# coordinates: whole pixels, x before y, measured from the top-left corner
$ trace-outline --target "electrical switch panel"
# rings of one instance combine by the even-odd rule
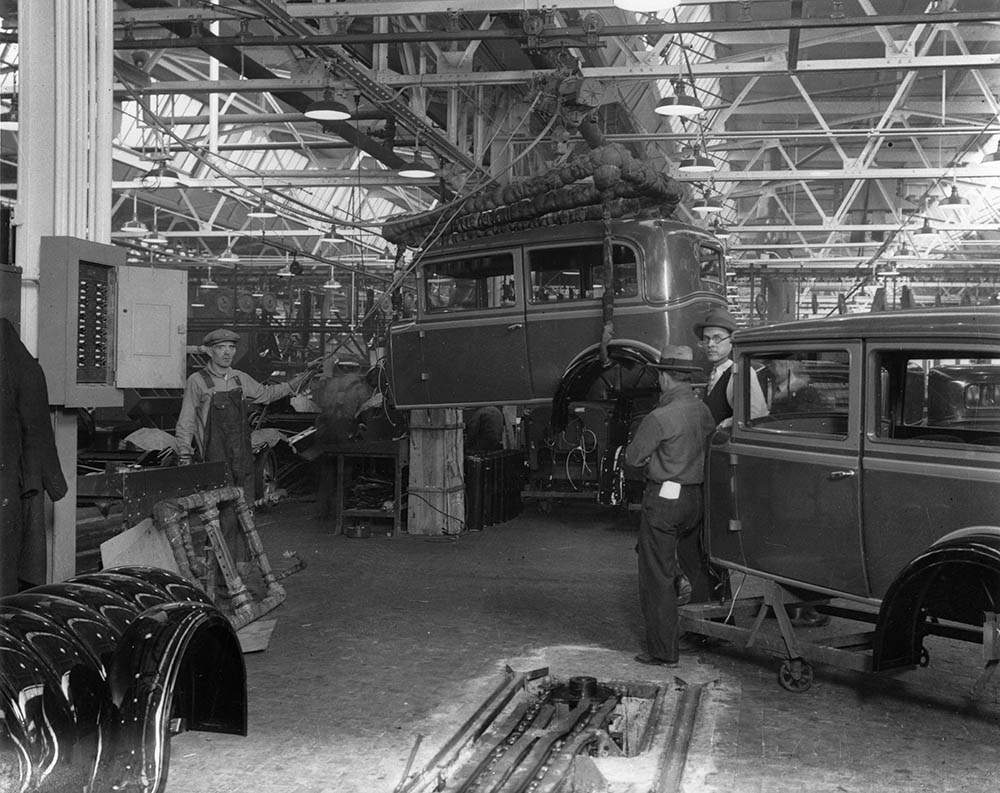
[[[123,400],[121,391],[115,387],[116,369],[116,306],[117,268],[125,264],[125,251],[120,247],[69,237],[42,237],[40,244],[38,349],[40,362],[45,372],[50,404],[84,408],[120,406]]]

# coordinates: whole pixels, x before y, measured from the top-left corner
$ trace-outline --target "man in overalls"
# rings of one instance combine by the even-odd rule
[[[205,334],[202,344],[211,359],[205,368],[194,373],[188,378],[179,417],[175,429],[180,463],[224,461],[228,464],[232,484],[243,488],[245,501],[251,507],[255,501],[254,486],[255,470],[246,403],[266,404],[295,393],[309,373],[301,373],[286,383],[263,385],[244,372],[232,368],[240,335],[228,329],[217,329]],[[220,515],[220,526],[235,563],[239,565],[249,561],[249,550],[239,528],[233,505],[223,505]]]

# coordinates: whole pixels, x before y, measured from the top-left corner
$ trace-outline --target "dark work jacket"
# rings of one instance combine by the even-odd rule
[[[23,345],[13,325],[7,319],[0,319],[0,596],[16,592],[22,560],[26,555],[38,556],[37,545],[45,543],[42,505],[45,493],[55,501],[67,493],[67,484],[60,467],[50,416],[46,382],[41,366]]]

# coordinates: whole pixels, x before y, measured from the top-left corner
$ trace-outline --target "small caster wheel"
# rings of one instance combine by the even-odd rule
[[[925,647],[921,647],[920,654],[918,662],[918,666],[924,668],[928,667],[930,662],[930,657],[929,652]]]
[[[813,679],[813,671],[812,666],[801,658],[784,660],[778,672],[778,680],[780,685],[787,690],[794,693],[801,693],[806,691],[811,687]]]

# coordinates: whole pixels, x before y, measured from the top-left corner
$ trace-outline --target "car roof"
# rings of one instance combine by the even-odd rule
[[[903,310],[865,314],[849,314],[817,319],[801,320],[739,330],[734,333],[733,339],[735,344],[782,341],[827,340],[850,338],[914,338],[971,341],[987,339],[1000,341],[1000,306],[978,306]]]
[[[426,257],[431,258],[469,249],[491,248],[529,244],[564,243],[568,241],[590,242],[602,239],[604,227],[601,220],[554,224],[549,226],[536,226],[497,233],[464,236],[457,234],[447,236],[427,248]],[[639,235],[649,234],[658,229],[673,232],[682,231],[696,234],[708,240],[717,239],[703,228],[671,218],[645,217],[641,218],[620,218],[612,221],[612,235],[634,234]]]

